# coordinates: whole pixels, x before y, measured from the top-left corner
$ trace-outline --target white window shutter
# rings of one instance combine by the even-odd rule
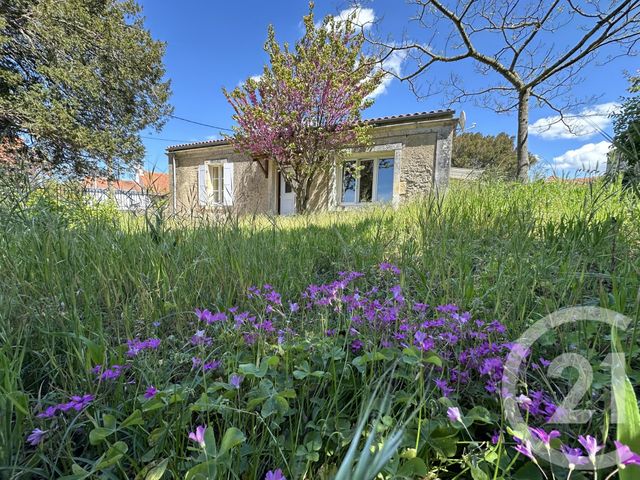
[[[234,163],[227,162],[223,164],[224,173],[223,171],[224,191],[224,205],[230,206],[233,205],[234,195]]]
[[[208,203],[207,180],[207,165],[198,165],[198,197],[200,206],[204,206]]]

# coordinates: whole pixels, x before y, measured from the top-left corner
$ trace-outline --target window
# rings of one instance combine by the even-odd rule
[[[366,159],[350,160],[343,163],[342,170],[342,183],[341,202],[345,204],[358,203],[381,202],[388,202],[392,200],[393,191],[394,162],[393,158],[384,158],[382,159]]]
[[[209,196],[211,201],[216,204],[222,204],[224,197],[224,170],[222,164],[218,164],[216,165],[209,165]]]

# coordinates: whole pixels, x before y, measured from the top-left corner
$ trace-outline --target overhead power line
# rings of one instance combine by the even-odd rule
[[[185,143],[189,143],[188,141],[184,140],[171,139],[158,137],[152,137],[148,136],[140,135],[141,138],[150,140],[154,140],[170,142]]]
[[[198,125],[216,129],[219,130],[229,131],[232,132],[233,130],[229,128],[221,127],[204,123],[177,116],[173,115],[169,115],[171,118]]]

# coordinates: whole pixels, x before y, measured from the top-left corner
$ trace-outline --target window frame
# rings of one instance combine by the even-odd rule
[[[212,161],[210,162],[206,162],[207,170],[207,194],[209,205],[220,206],[224,205],[224,162],[220,161]],[[218,169],[217,189],[214,185],[213,169]],[[216,190],[218,194],[218,201],[215,200]]]
[[[392,197],[389,201],[384,203],[393,203],[396,169],[396,159],[393,152],[385,152],[378,155],[372,155],[353,157],[346,159],[340,164],[339,175],[338,204],[341,206],[364,206],[377,203],[383,203],[378,200],[378,178],[379,162],[382,160],[393,160],[393,172]],[[372,184],[372,200],[368,202],[360,202],[360,183],[361,175],[356,176],[355,193],[356,200],[353,202],[347,202],[343,201],[344,189],[344,167],[346,163],[355,162],[357,170],[361,163],[367,161],[373,161]]]

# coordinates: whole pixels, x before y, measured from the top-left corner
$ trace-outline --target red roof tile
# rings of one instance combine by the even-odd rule
[[[136,179],[132,180],[126,179],[116,179],[112,180],[102,177],[85,178],[83,183],[87,188],[104,189],[112,188],[116,190],[120,190],[125,192],[132,191],[138,192],[147,191],[158,194],[165,194],[169,192],[169,174],[145,171],[136,175]]]

